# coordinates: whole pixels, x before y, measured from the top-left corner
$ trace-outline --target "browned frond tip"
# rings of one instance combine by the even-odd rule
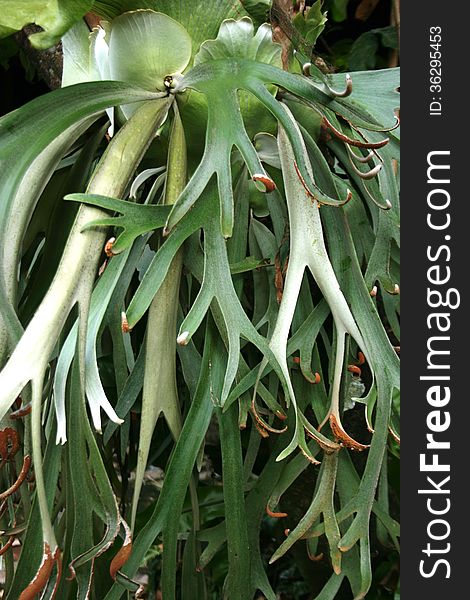
[[[277,429],[273,427],[264,421],[260,416],[257,410],[255,399],[253,397],[251,404],[251,412],[255,420],[255,423],[260,427],[266,432],[274,433],[277,434],[281,434],[287,431],[287,426],[281,429]]]
[[[32,406],[31,403],[25,404],[27,405],[22,406],[17,410],[10,413],[9,417],[12,419],[19,419],[31,413]]]
[[[390,138],[385,138],[378,142],[369,142],[364,137],[364,141],[359,140],[354,138],[351,138],[336,128],[327,118],[328,117],[323,116],[322,122],[322,126],[330,130],[334,135],[336,137],[347,144],[354,147],[369,149],[379,149],[383,147],[390,142]]]
[[[64,579],[67,581],[73,581],[76,577],[76,572],[72,564],[70,564],[68,565],[69,575]]]
[[[0,494],[0,502],[4,500],[17,491],[25,479],[29,471],[31,464],[31,458],[29,455],[25,455],[23,461],[23,465],[21,470],[18,476],[16,481],[6,490]]]
[[[12,546],[15,539],[15,537],[14,536],[10,536],[8,540],[0,549],[0,556],[3,556]]]
[[[336,575],[340,575],[342,571],[341,569],[341,565],[339,564],[333,564],[333,571],[334,571]]]
[[[257,430],[261,437],[265,439],[269,437],[269,433],[262,427],[259,425],[257,421],[254,421],[254,424]]]
[[[313,384],[319,384],[321,381],[321,377],[319,373],[315,372],[312,378],[309,374],[302,370],[303,377],[310,383]]]
[[[274,518],[283,518],[288,516],[288,514],[284,512],[275,512],[270,509],[269,505],[270,504],[266,505],[266,514],[271,517]]]
[[[113,580],[115,580],[117,573],[128,560],[132,551],[132,536],[130,528],[122,521],[126,531],[125,539],[123,545],[111,561],[109,569],[110,575]]]
[[[328,206],[341,207],[345,205],[350,202],[353,196],[352,190],[348,189],[347,190],[346,198],[343,200],[338,200],[334,205],[330,202],[325,202],[316,197],[316,199],[318,203],[318,207],[324,206]]]
[[[266,174],[260,173],[262,174],[254,174],[251,179],[255,182],[260,182],[264,185],[265,189],[266,192],[269,193],[275,190],[276,188],[275,182],[268,176]]]
[[[55,599],[59,584],[62,578],[62,555],[59,547],[57,547],[53,555],[54,562],[58,563],[57,564],[57,573],[56,582],[52,593],[51,600]]]
[[[394,440],[400,445],[401,441],[401,439],[399,435],[394,431],[392,427],[389,426],[388,428],[389,432]]]
[[[319,555],[315,555],[311,554],[308,550],[308,559],[314,562],[318,562],[322,560],[324,556],[324,554],[322,553],[317,554]]]
[[[58,549],[52,554],[49,544],[44,541],[44,547],[42,561],[33,579],[22,592],[19,597],[19,600],[34,600],[47,584],[49,580],[54,564],[58,560],[57,551]]]
[[[337,440],[341,442],[342,445],[352,450],[357,451],[361,451],[366,450],[370,446],[359,443],[346,433],[342,426],[342,425],[335,415],[331,414],[329,418],[330,427],[334,436],[335,436]]]
[[[354,376],[360,377],[361,375],[361,368],[355,365],[348,365],[347,370]]]
[[[0,456],[2,463],[13,458],[17,452],[19,448],[19,437],[17,431],[11,427],[6,427],[0,431]]]
[[[341,449],[341,445],[340,445],[335,442],[319,436],[315,432],[310,430],[306,423],[304,422],[303,426],[306,434],[309,438],[314,439],[323,451],[328,454],[331,454]],[[323,424],[318,427],[318,432],[319,432]]]
[[[101,18],[97,15],[92,12],[88,12],[84,17],[84,19],[87,24],[90,31],[100,26]]]
[[[106,243],[104,247],[104,251],[106,255],[108,258],[113,256],[114,254],[112,250],[113,247],[116,240],[116,238],[115,237],[111,237]]]
[[[125,312],[123,311],[121,314],[121,329],[123,333],[128,333],[132,330],[131,329],[129,326],[127,316]]]
[[[318,465],[322,463],[316,459],[308,452],[303,448],[300,445],[299,447],[300,451],[309,462],[314,465]]]

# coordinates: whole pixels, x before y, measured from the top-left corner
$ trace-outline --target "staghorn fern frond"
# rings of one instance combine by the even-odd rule
[[[203,600],[211,579],[205,575],[222,556],[226,562],[225,597],[249,600],[259,588],[269,599],[276,597],[270,577],[286,552],[303,538],[313,553],[319,536],[326,535],[332,570],[318,598],[332,600],[346,578],[355,598],[363,598],[371,585],[370,519],[378,518],[378,537],[397,546],[398,526],[389,513],[386,457],[388,449],[396,453],[399,375],[396,347],[399,324],[397,290],[399,124],[393,113],[397,107],[398,70],[328,76],[305,64],[301,74],[282,69],[280,45],[273,43],[271,25],[254,26],[241,8],[238,21],[231,1],[218,0],[205,27],[215,39],[202,40],[193,26],[204,12],[197,1],[192,21],[177,2],[130,2],[125,14],[112,2],[105,13],[111,20],[90,36],[78,24],[64,39],[67,87],[0,119],[0,181],[5,200],[0,207],[0,272],[1,332],[0,408],[7,461],[21,448],[20,475],[5,488],[11,513],[3,515],[4,531],[16,531],[16,519],[27,521],[22,554],[5,596],[11,600],[41,591],[50,596],[117,599],[140,588],[133,579],[144,562],[163,543],[161,586],[165,599],[176,597],[179,547],[182,543],[181,594]],[[311,464],[322,463],[308,488],[310,506],[273,553],[269,566],[258,543],[264,515],[282,519],[292,486]],[[216,526],[205,505],[206,490],[198,475],[213,414],[217,418],[223,486],[208,485],[218,511]],[[51,205],[58,221],[70,222],[66,244],[55,244],[53,228],[44,228]],[[32,508],[24,482],[32,448],[37,496]],[[152,464],[164,469],[163,485],[150,495],[146,468]],[[100,116],[113,105],[117,134],[100,143],[107,126]],[[361,409],[361,427],[350,426],[349,407]],[[128,83],[89,81],[105,74]],[[363,451],[361,466],[351,460],[350,451]],[[79,152],[91,152],[85,170]],[[43,294],[33,288],[41,274]],[[20,394],[24,407],[13,406]]]

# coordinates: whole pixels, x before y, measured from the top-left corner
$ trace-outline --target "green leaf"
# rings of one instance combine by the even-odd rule
[[[130,83],[148,90],[165,90],[164,77],[182,73],[188,64],[191,57],[191,39],[182,25],[173,19],[164,14],[146,10],[139,10],[134,12],[125,13],[112,21],[109,42],[109,63],[111,79]],[[172,52],[167,52],[170,47]]]
[[[338,451],[331,454],[325,454],[320,473],[321,483],[318,487],[309,508],[294,530],[290,531],[288,537],[275,552],[270,560],[270,564],[279,559],[297,541],[315,524],[320,514],[324,515],[325,528],[330,550],[330,557],[336,573],[341,572],[341,553],[338,548],[338,544],[340,539],[340,531],[336,520],[334,502],[334,496],[336,481],[336,475],[338,460]]]
[[[348,59],[349,68],[353,71],[361,71],[375,68],[377,64],[377,56],[380,44],[386,48],[396,49],[398,46],[398,39],[396,27],[392,26],[383,28],[373,29],[364,33],[358,37],[352,45]]]
[[[86,414],[84,391],[81,387],[79,369],[75,358],[72,373],[68,404],[68,438],[67,453],[68,483],[71,489],[67,509],[73,512],[73,526],[71,545],[71,565],[75,572],[77,580],[79,598],[86,598],[93,572],[93,560],[108,549],[118,534],[121,520],[116,500]],[[96,525],[94,521],[95,516],[99,519],[101,527]]]
[[[20,316],[23,322],[28,322],[35,312],[51,283],[58,267],[64,246],[66,242],[78,209],[78,205],[63,205],[63,195],[70,191],[85,191],[98,149],[103,140],[107,128],[106,124],[87,137],[70,169],[59,169],[54,175],[40,199],[23,241],[24,247],[28,247],[29,243],[33,244],[35,237],[44,233],[46,238],[40,264],[33,272],[28,280],[28,285],[24,292],[19,291],[22,296],[21,301]],[[44,194],[51,194],[54,203],[52,207],[48,204],[44,205]],[[68,131],[62,136],[69,138],[69,143],[74,139]],[[22,193],[21,188],[18,193],[25,203],[27,195]],[[79,134],[82,127],[86,126],[85,122],[81,127],[77,127],[75,133]],[[35,217],[40,215],[41,219],[37,225]],[[48,147],[54,147],[55,143]]]
[[[273,191],[274,184],[264,169],[249,137],[242,121],[238,94],[240,89],[247,90],[257,98],[285,129],[293,148],[296,164],[307,189],[322,203],[336,205],[342,202],[327,195],[318,187],[313,177],[308,171],[302,149],[302,137],[287,117],[280,102],[275,99],[267,89],[267,84],[274,84],[295,94],[321,115],[327,106],[329,110],[341,116],[353,125],[367,129],[383,131],[383,121],[377,121],[359,102],[352,102],[347,98],[339,98],[323,81],[319,84],[312,79],[288,73],[271,65],[247,59],[219,58],[213,62],[204,62],[207,56],[202,49],[201,54],[203,62],[198,62],[183,79],[182,88],[190,88],[205,94],[208,106],[208,119],[205,148],[202,160],[170,213],[166,228],[168,233],[197,200],[215,172],[217,176],[221,206],[221,228],[226,238],[230,237],[233,225],[233,200],[230,179],[230,156],[233,145],[239,149],[253,179],[264,182],[267,190]],[[215,41],[207,43],[210,51],[218,57],[231,50],[228,42],[219,43]],[[250,25],[244,20],[228,25],[242,37]],[[223,100],[220,94],[220,88],[225,91]]]
[[[11,199],[25,173],[35,158],[62,132],[75,123],[88,116],[114,105],[157,98],[156,94],[119,82],[91,82],[60,89],[38,98],[0,119],[0,147],[1,227],[5,222],[5,217],[10,208]]]
[[[279,556],[299,538],[306,538],[308,551],[316,554],[328,546],[335,572],[327,582],[315,580],[317,600],[330,600],[340,592],[359,599],[374,594],[369,537],[371,516],[378,519],[377,538],[397,545],[398,526],[390,516],[385,460],[397,452],[387,430],[398,428],[398,359],[388,337],[399,333],[398,297],[382,293],[398,277],[398,129],[388,132],[399,97],[397,71],[353,73],[352,94],[342,75],[296,75],[280,69],[279,56],[266,27],[256,33],[249,19],[232,20],[245,12],[240,0],[195,1],[191,4],[170,0],[102,0],[93,8],[113,16],[129,8],[147,7],[199,26],[191,54],[204,42],[195,64],[161,103],[177,100],[188,141],[190,182],[186,186],[183,155],[168,149],[171,122],[150,121],[156,102],[144,104],[149,110],[126,140],[124,126],[106,148],[104,158],[94,170],[107,185],[85,187],[98,155],[90,133],[73,142],[103,110],[76,106],[69,120],[60,124],[64,102],[45,103],[22,133],[21,109],[0,122],[0,157],[6,192],[0,205],[1,314],[10,330],[13,361],[0,374],[1,401],[11,380],[34,368],[32,414],[36,488],[41,510],[28,511],[30,490],[23,484],[1,523],[12,530],[14,517],[31,514],[16,575],[11,553],[5,554],[6,588],[15,576],[9,600],[16,600],[36,573],[45,540],[58,540],[65,569],[56,597],[119,599],[138,588],[129,578],[144,567],[158,574],[164,597],[249,599],[261,594],[270,600],[282,592],[277,569],[267,571],[265,543],[288,525],[292,532],[279,540]],[[344,398],[351,395],[348,362],[356,362],[358,347],[365,352],[367,393],[356,405],[374,431],[370,448],[352,463],[348,450],[332,440],[338,434],[326,423],[320,435],[316,430],[337,400],[336,413],[343,415]],[[113,493],[122,499],[122,511],[133,492],[140,507],[131,556],[113,583],[107,573],[120,519]],[[65,36],[64,49],[72,81],[91,77],[87,28],[78,24]],[[69,446],[55,448],[54,402],[61,398],[53,376],[61,376],[68,416]],[[103,438],[91,434],[88,412],[96,424],[105,405],[127,419],[115,436],[117,422],[109,422]],[[194,487],[204,453],[210,454],[223,479]],[[178,200],[165,237],[158,232],[168,217],[168,208],[151,202],[165,177],[164,199]],[[104,273],[97,277],[98,257],[113,226],[116,239]],[[14,343],[45,294],[47,309],[31,320],[38,334]],[[82,216],[70,239],[55,233],[75,207]],[[140,160],[133,151],[135,138],[145,137],[148,151],[131,187]],[[151,482],[143,475],[147,464],[164,469],[164,479]],[[391,142],[367,155],[360,141],[383,142],[386,134]],[[70,317],[59,335],[73,301],[80,312],[80,333]],[[166,172],[153,187],[145,178],[166,161]],[[344,197],[351,188],[353,200],[344,207],[317,207]],[[268,510],[288,511],[291,522],[273,521]],[[278,187],[269,194],[253,189],[262,179]],[[310,468],[304,455],[287,456],[299,446],[310,461],[321,460],[323,466]],[[88,192],[71,198],[83,205],[61,203],[64,192]],[[312,506],[292,502],[293,484]],[[394,43],[390,32],[374,32],[381,45]],[[31,438],[29,420],[24,419],[24,454]],[[130,334],[121,331],[121,311],[126,307]],[[139,204],[123,201],[130,186],[132,198],[139,184]],[[52,598],[56,567],[42,596]],[[210,426],[215,404],[220,426],[216,434]],[[73,561],[77,579],[67,582],[67,566]],[[378,281],[381,288],[377,299],[370,297],[370,286]],[[374,179],[361,178],[380,163],[382,168]],[[272,436],[268,441],[259,439],[263,421]],[[154,420],[163,409],[171,428]],[[202,36],[224,17],[229,19],[217,30]],[[45,193],[40,192],[66,151]],[[42,464],[43,432],[49,444]],[[281,153],[271,133],[279,129]],[[106,178],[102,168],[108,157],[112,163]],[[262,2],[247,0],[247,7],[261,8]],[[324,458],[319,443],[334,451]],[[181,345],[173,348],[179,324]],[[73,93],[59,97],[73,104]],[[9,248],[16,248],[6,269]],[[277,417],[289,428],[280,432]],[[393,209],[381,211],[388,198]],[[68,269],[57,266],[64,255]],[[292,594],[304,593],[294,582]],[[22,322],[14,322],[17,305]],[[254,421],[257,404],[265,403]],[[75,355],[72,378],[67,373]],[[28,385],[21,396],[28,402]],[[104,121],[95,130],[102,136]],[[17,130],[23,135],[10,143]]]
[[[24,589],[27,582],[31,581],[40,565],[43,552],[43,544],[41,527],[37,526],[40,521],[40,516],[39,503],[37,497],[33,499],[28,521],[28,526],[24,537],[20,556],[12,585],[7,596],[7,600],[17,600]],[[44,463],[45,485],[49,510],[52,512],[55,492],[61,467],[61,459],[63,451],[61,447],[56,445],[54,431],[52,431],[47,441],[47,445],[44,455]]]
[[[348,59],[349,68],[353,71],[365,71],[369,69],[373,69],[376,65],[376,54],[379,47],[379,39],[372,31],[368,31],[359,36],[352,46]]]
[[[96,81],[100,80],[99,72],[92,67],[93,63],[92,50],[90,42],[90,35],[95,35],[90,33],[88,27],[84,21],[79,21],[67,32],[62,37],[63,64],[62,79],[62,87],[89,81]]]
[[[263,24],[255,32],[252,20],[248,16],[238,20],[230,19],[223,22],[215,39],[205,41],[201,46],[194,60],[195,65],[226,58],[243,58],[272,65],[282,69],[281,46],[273,41],[271,27],[267,24]],[[275,123],[272,117],[259,100],[253,94],[238,90],[238,100],[246,129],[251,138],[259,129],[275,133]],[[275,86],[268,86],[270,93],[274,95],[276,90]]]
[[[1,7],[0,22],[0,37],[4,37],[21,29],[25,26],[34,23],[42,27],[44,31],[32,34],[30,38],[31,44],[38,49],[45,49],[59,42],[61,36],[90,10],[93,4],[93,0],[78,0],[71,2],[60,0],[26,0],[19,2],[12,0],[4,0]]]
[[[82,206],[75,221],[55,278],[42,303],[0,375],[8,384],[2,386],[1,409],[3,415],[7,411],[12,401],[29,381],[36,381],[41,387],[43,374],[56,341],[69,312],[77,300],[87,303],[95,275],[95,266],[99,256],[98,252],[104,245],[105,231],[93,236],[83,232],[86,223],[99,215],[100,211]],[[143,134],[141,122],[160,125],[168,110],[168,100],[162,99],[158,102],[144,104],[131,122],[127,123],[108,147],[90,183],[89,190],[121,193],[154,136],[153,128]],[[2,156],[3,151],[20,143],[20,134],[25,123],[20,121],[17,131],[18,137],[7,128],[4,136],[5,144],[0,151],[0,159],[5,158],[6,165],[13,160],[11,156]],[[22,160],[16,172],[0,173],[6,185],[2,191],[8,194],[8,184],[15,191],[18,175],[22,175]],[[6,322],[12,312],[13,319],[17,318],[5,289],[3,276],[0,288]],[[10,199],[8,195],[0,210],[1,226],[9,223],[2,211],[8,212]],[[43,123],[45,129],[41,141],[47,140],[54,128]],[[62,308],[56,312],[47,309],[47,302],[55,303]],[[59,97],[69,96],[74,86],[60,90]],[[1,119],[0,125],[6,125],[9,118],[17,116],[20,110]],[[21,372],[15,366],[15,360],[20,360],[24,367]],[[127,162],[122,166],[123,147],[127,154]],[[116,161],[120,168],[118,175],[112,171]],[[92,84],[92,89],[101,88],[99,84]],[[75,112],[69,111],[68,117],[75,116]],[[78,107],[83,111],[83,103],[79,103]],[[90,84],[80,84],[87,89]],[[77,105],[71,101],[73,108],[77,109]],[[50,119],[51,124],[55,125],[55,119]],[[22,158],[29,153],[23,151]],[[27,117],[35,117],[30,112]],[[141,134],[136,135],[135,128]],[[4,247],[0,246],[0,255]]]
[[[398,91],[400,84],[400,68],[371,71],[363,71],[352,73],[352,79],[353,91],[351,95],[347,100],[347,104],[351,107],[366,112],[374,119],[385,127],[392,127],[394,114],[395,110],[399,107],[400,99],[400,95]],[[336,87],[341,88],[344,84],[344,74],[335,74],[328,77],[332,87]],[[390,135],[397,137],[399,130],[393,130]]]
[[[205,600],[207,597],[204,576],[199,567],[199,543],[193,531],[191,531],[185,544],[183,553],[182,566],[181,600]]]
[[[260,25],[265,22],[269,21],[270,0],[240,0],[240,2],[249,15],[253,20],[256,25]]]
[[[192,41],[192,56],[194,56],[203,42],[216,36],[221,24],[225,19],[238,18],[247,15],[241,4],[232,0],[211,0],[210,10],[205,0],[192,0],[190,7],[185,2],[170,0],[97,0],[94,5],[94,9],[110,18],[114,17],[126,11],[148,9],[161,12],[178,22],[188,33]]]
[[[112,260],[99,280],[93,293],[90,303],[85,366],[87,375],[86,382],[86,392],[91,408],[91,415],[96,429],[101,432],[101,418],[100,411],[102,407],[115,422],[119,422],[114,411],[107,399],[101,384],[98,372],[96,344],[99,330],[110,298],[125,266],[128,252]],[[65,399],[66,391],[66,384],[75,351],[78,332],[78,322],[76,322],[63,344],[58,360],[54,378],[54,401],[58,423],[57,443],[65,443],[66,439]]]
[[[193,399],[179,439],[173,451],[169,465],[166,471],[163,487],[153,513],[139,533],[133,544],[133,551],[129,560],[123,568],[124,573],[132,577],[142,562],[145,555],[157,536],[164,530],[166,544],[167,560],[170,564],[166,564],[165,586],[170,598],[174,596],[174,582],[176,574],[176,537],[178,529],[178,519],[183,507],[186,492],[199,451],[211,419],[214,406],[211,399],[211,389],[219,393],[222,385],[224,367],[220,345],[220,338],[214,336],[213,326],[207,329],[204,344],[204,351],[196,393]],[[118,600],[122,596],[123,588],[115,584],[104,600]]]
[[[244,491],[242,483],[243,476],[242,452],[238,422],[237,407],[234,405],[224,413],[218,408],[217,413],[220,433],[223,468],[225,518],[229,567],[225,585],[226,597],[235,600],[244,600],[250,596],[251,558],[248,536]]]
[[[178,440],[182,425],[182,419],[177,387],[176,368],[176,345],[178,302],[183,256],[181,249],[173,259],[165,278],[151,302],[148,313],[147,332],[145,343],[145,354],[146,358],[143,387],[138,455],[131,513],[131,529],[133,529],[141,489],[150,449],[152,437],[158,419],[162,413],[174,440]],[[179,113],[176,108],[169,142],[167,176],[164,200],[165,204],[171,204],[181,191],[186,182],[186,142]]]
[[[13,195],[8,198],[3,207],[8,214],[0,224],[0,229],[3,233],[3,238],[0,242],[0,255],[2,259],[0,266],[0,287],[3,287],[1,294],[7,298],[4,310],[6,315],[12,306],[16,306],[19,298],[18,275],[18,262],[21,258],[22,244],[27,242],[25,234],[42,192],[63,155],[84,131],[96,120],[97,116],[84,117],[77,123],[72,125],[54,139],[35,159],[25,172]],[[12,347],[15,340],[21,335],[22,329],[17,316],[12,314],[10,319],[5,319],[5,326],[0,327],[0,354],[7,352],[8,346]],[[1,315],[0,322],[4,322]],[[40,236],[40,231],[35,233]]]
[[[3,312],[1,320],[8,333],[11,342],[18,340],[22,332],[22,328],[14,309],[11,287],[5,256],[12,249],[8,239],[17,239],[16,246],[23,238],[25,228],[37,197],[31,190],[43,184],[35,172],[39,162],[44,172],[44,157],[46,161],[46,170],[51,168],[47,161],[54,160],[59,140],[67,142],[67,135],[60,135],[77,124],[83,123],[88,117],[98,114],[110,105],[127,102],[155,98],[155,94],[137,89],[129,85],[116,82],[86,83],[57,90],[36,99],[17,110],[4,116],[0,120],[0,300]],[[24,203],[23,195],[18,196],[22,185],[28,189],[28,203]],[[19,214],[24,216],[18,222]]]
[[[194,60],[195,65],[204,63],[209,61],[235,57],[253,60],[259,63],[271,64],[282,68],[281,51],[281,46],[272,41],[272,31],[270,26],[266,24],[261,25],[255,34],[252,20],[248,16],[236,21],[232,19],[225,20],[221,25],[216,39],[205,41],[201,46]]]
[[[253,257],[247,257],[240,262],[230,264],[230,270],[232,274],[244,273],[250,271],[264,267],[270,266],[270,261],[266,259],[262,259],[260,260]]]
[[[74,193],[66,195],[64,199],[69,201],[80,202],[122,214],[122,216],[117,216],[90,221],[86,225],[86,229],[90,229],[110,225],[124,229],[114,241],[111,251],[113,255],[119,254],[130,247],[136,238],[153,230],[163,227],[170,211],[170,207],[158,205],[140,205],[133,202],[116,199],[95,194]]]
[[[292,20],[292,24],[305,39],[308,43],[314,46],[319,36],[324,29],[327,21],[326,13],[322,13],[323,0],[316,0],[311,7],[305,9],[305,12],[299,12]]]
[[[344,21],[347,17],[347,8],[350,0],[332,0],[329,2],[329,6],[331,13],[332,20],[336,22],[340,22]]]
[[[371,30],[380,36],[382,45],[387,48],[396,49],[398,48],[398,39],[397,28],[394,26],[390,26],[382,28]]]

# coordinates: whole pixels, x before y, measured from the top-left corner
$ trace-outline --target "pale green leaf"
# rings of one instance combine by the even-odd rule
[[[204,42],[195,58],[195,65],[209,61],[234,57],[254,60],[260,62],[274,65],[282,68],[281,51],[281,46],[272,41],[272,31],[269,25],[265,24],[261,25],[255,34],[252,19],[245,17],[237,21],[231,19],[223,22],[216,39]]]
[[[73,2],[62,0],[24,0],[20,2],[13,0],[5,0],[1,3],[0,22],[0,36],[3,37],[21,29],[26,25],[33,24],[41,26],[45,31],[32,34],[30,40],[33,46],[39,49],[45,49],[59,42],[62,35],[90,10],[93,4],[93,0],[77,0]]]
[[[152,91],[165,89],[164,80],[166,76],[182,73],[188,64],[191,56],[191,39],[185,29],[177,22],[164,14],[146,10],[125,13],[113,20],[109,42],[109,55],[110,75],[113,80],[124,81]],[[167,52],[170,46],[172,52]]]

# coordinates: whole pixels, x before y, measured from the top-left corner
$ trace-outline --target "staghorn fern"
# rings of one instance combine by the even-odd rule
[[[326,535],[333,574],[317,597],[332,600],[346,577],[354,598],[363,598],[371,585],[370,515],[377,517],[377,536],[397,547],[398,529],[388,510],[387,447],[396,452],[398,361],[379,314],[377,302],[397,336],[397,297],[382,295],[397,291],[398,197],[396,175],[398,148],[396,70],[326,76],[311,66],[291,63],[290,72],[281,68],[280,47],[273,43],[269,24],[256,29],[248,15],[235,20],[230,3],[219,1],[205,27],[217,37],[204,41],[174,3],[160,2],[156,13],[142,2],[89,36],[80,22],[64,38],[64,87],[0,119],[1,164],[0,263],[2,370],[0,374],[0,411],[5,461],[22,468],[16,482],[13,468],[2,496],[11,511],[3,516],[5,538],[22,535],[23,548],[15,574],[7,579],[7,598],[30,598],[44,588],[47,597],[119,598],[140,588],[133,580],[160,535],[163,542],[162,597],[208,597],[206,573],[228,548],[224,598],[249,600],[259,588],[267,598],[276,598],[258,540],[264,513],[282,518],[276,507],[309,464],[318,465],[311,506],[274,553],[270,564],[281,558],[299,539],[307,538],[309,552],[314,553],[318,536]],[[196,475],[213,413],[217,417],[223,469],[223,515],[213,527],[206,526],[203,487]],[[163,464],[165,472],[162,489],[146,510],[140,510],[146,465]],[[370,443],[357,441],[343,421],[347,402],[364,404],[363,430],[372,432]],[[51,207],[69,228],[60,248],[43,213]],[[362,370],[349,356],[365,358],[370,375],[365,398],[352,396]],[[32,459],[37,487],[33,504],[23,483]],[[132,502],[125,487],[129,471],[136,469]],[[184,544],[181,583],[177,583],[178,544]],[[361,468],[350,457],[351,450],[367,454]],[[105,130],[111,138],[104,153],[97,152]],[[197,23],[205,8],[198,2],[192,15]],[[183,519],[187,490],[192,520]],[[105,108],[114,121],[111,130],[101,116]],[[104,270],[97,271],[103,248],[107,256]],[[40,278],[48,282],[41,294],[34,285]],[[94,81],[110,77],[127,82]],[[14,405],[21,393],[22,409]],[[157,420],[163,412],[166,428]]]

